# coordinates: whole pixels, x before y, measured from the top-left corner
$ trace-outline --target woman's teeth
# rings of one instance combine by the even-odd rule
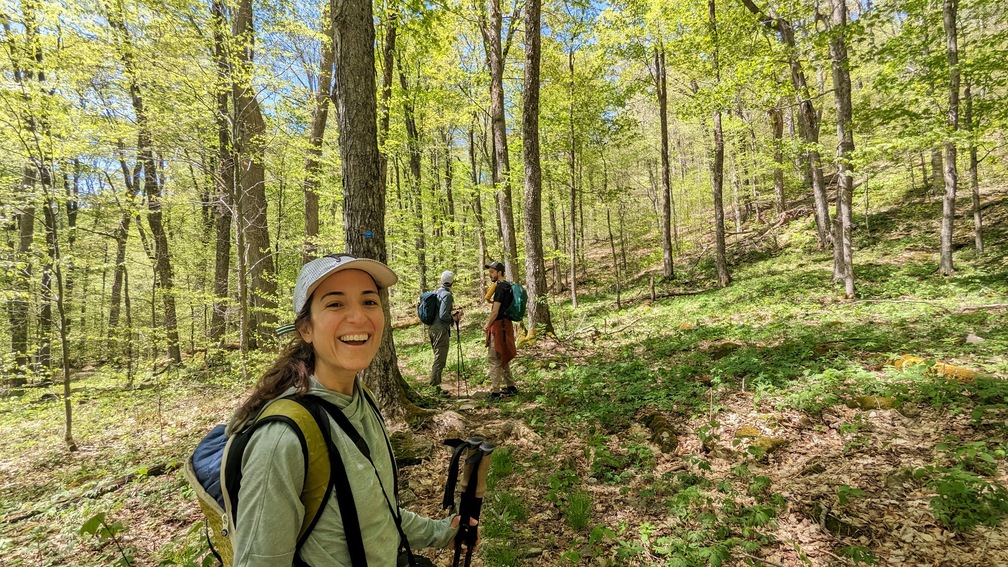
[[[369,334],[353,334],[349,335],[345,335],[340,337],[341,342],[366,342],[369,338]]]

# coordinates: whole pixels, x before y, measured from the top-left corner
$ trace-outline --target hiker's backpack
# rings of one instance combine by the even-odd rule
[[[511,303],[506,310],[504,314],[506,318],[516,322],[520,321],[524,318],[526,311],[528,298],[525,289],[519,284],[512,281],[510,285],[513,298]]]
[[[440,302],[436,290],[426,292],[420,295],[417,311],[418,316],[423,324],[428,325],[432,325],[438,317],[440,309]]]
[[[305,514],[300,528],[297,547],[298,552],[331,494],[334,482],[331,478],[328,446],[331,446],[330,429],[325,413],[318,405],[316,397],[277,399],[266,406],[251,425],[228,437],[223,424],[217,425],[197,446],[191,458],[187,460],[184,474],[195,493],[200,506],[206,518],[207,537],[211,551],[224,567],[232,566],[234,552],[231,537],[234,531],[241,477],[242,454],[254,431],[264,424],[278,421],[290,424],[306,449],[307,473],[300,499],[305,508]]]

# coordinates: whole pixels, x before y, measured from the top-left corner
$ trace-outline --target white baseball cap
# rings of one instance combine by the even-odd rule
[[[442,273],[440,277],[440,281],[445,284],[451,285],[454,281],[454,273],[449,270],[447,270]]]
[[[384,264],[376,260],[365,258],[360,258],[347,254],[330,254],[306,263],[301,269],[297,279],[293,294],[293,304],[295,316],[300,314],[311,294],[324,279],[336,272],[348,269],[358,269],[366,272],[372,277],[379,288],[387,288],[395,284],[398,278],[394,271]]]

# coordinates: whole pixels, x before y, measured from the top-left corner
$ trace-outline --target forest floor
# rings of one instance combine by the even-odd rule
[[[613,281],[599,268],[585,276],[577,310],[561,300],[551,305],[556,334],[522,346],[512,367],[521,393],[499,402],[487,401],[486,364],[479,328],[486,309],[473,294],[457,293],[468,314],[453,350],[441,395],[422,385],[432,357],[421,325],[398,328],[395,337],[402,373],[414,386],[419,412],[408,430],[431,446],[430,458],[402,470],[403,500],[414,511],[437,517],[450,449],[440,440],[480,433],[496,442],[482,517],[482,543],[473,561],[476,566],[541,565],[1008,565],[1008,296],[1008,190],[987,195],[985,224],[989,244],[985,256],[973,254],[968,223],[957,227],[956,277],[937,275],[937,202],[912,201],[869,217],[870,234],[856,233],[857,300],[845,300],[831,280],[831,256],[813,250],[808,219],[792,222],[758,240],[731,242],[733,285],[714,289],[712,259],[701,256],[669,282],[660,281],[652,302],[645,274],[627,283],[617,308]],[[110,565],[128,556],[131,565],[192,565],[206,554],[199,512],[179,468],[201,436],[235,407],[250,384],[232,357],[230,366],[209,368],[199,355],[180,368],[159,373],[85,369],[75,375],[71,404],[77,451],[67,452],[62,440],[65,411],[61,386],[32,384],[0,393],[0,564],[17,565]],[[80,531],[99,513],[109,528],[101,538]],[[451,565],[448,551],[426,551],[438,566]],[[259,355],[248,364],[251,376],[269,355]],[[457,388],[455,355],[465,364]]]

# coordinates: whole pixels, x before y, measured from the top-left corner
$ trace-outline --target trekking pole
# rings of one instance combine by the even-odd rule
[[[463,543],[467,548],[464,566],[469,567],[474,547],[478,537],[478,526],[471,526],[471,519],[478,522],[486,487],[486,478],[490,462],[489,456],[496,446],[480,436],[474,436],[464,441],[457,439],[446,440],[445,444],[455,447],[449,467],[449,473],[444,498],[442,503],[444,508],[456,507],[459,517],[459,530],[455,539],[455,551],[452,566],[458,567],[461,557],[461,550]],[[465,461],[460,494],[457,502],[453,500],[455,484],[458,479],[458,465],[462,454],[468,451],[468,455]]]
[[[457,341],[457,389],[456,387],[457,397],[460,390],[459,384],[459,380],[464,371],[464,365],[462,357],[461,339],[460,335],[459,322],[458,320],[455,321]],[[467,379],[464,379],[466,386],[466,395],[469,396],[468,387],[468,383]]]

